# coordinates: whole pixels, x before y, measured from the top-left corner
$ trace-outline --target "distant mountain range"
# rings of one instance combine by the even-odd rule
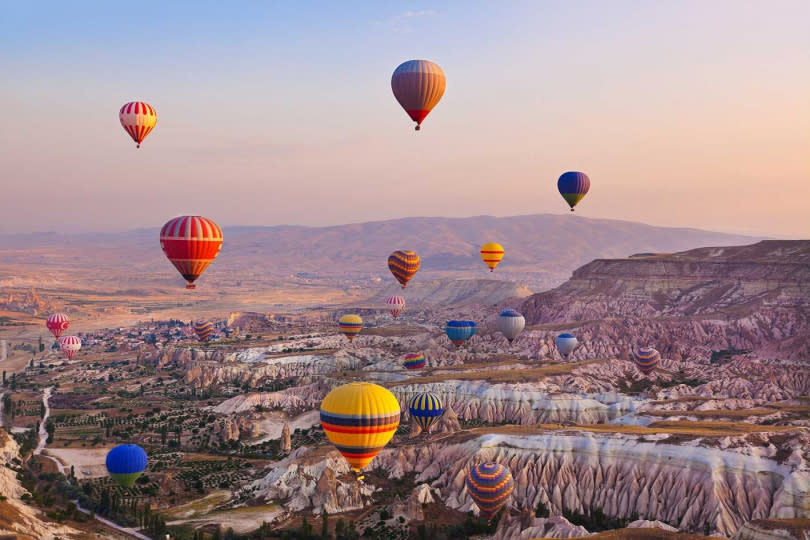
[[[413,249],[423,258],[420,276],[490,277],[478,254],[481,243],[496,240],[505,247],[506,255],[493,277],[518,281],[535,289],[562,283],[574,269],[594,259],[622,257],[641,252],[670,252],[705,246],[717,246],[752,243],[757,238],[694,229],[657,227],[625,221],[586,218],[576,215],[555,215],[541,214],[513,217],[423,218],[419,217],[325,227],[282,226],[268,227],[224,227],[225,242],[221,254],[203,279],[246,279],[259,274],[285,278],[290,276],[338,279],[389,279],[386,258],[394,249]],[[167,284],[176,277],[173,269],[164,258],[158,243],[158,229],[150,230],[141,229],[122,233],[0,235],[0,264],[34,264],[43,267],[64,266],[70,267],[115,268],[116,275],[126,270],[144,278],[153,273],[162,281],[164,274]]]

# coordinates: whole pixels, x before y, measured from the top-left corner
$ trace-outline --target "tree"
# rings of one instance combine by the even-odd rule
[[[6,384],[6,372],[7,371],[3,370],[2,375],[2,383],[4,387]]]
[[[329,540],[328,517],[328,512],[324,507],[323,510],[322,517],[321,538],[324,540]]]
[[[308,538],[312,535],[313,527],[307,522],[306,517],[304,517],[301,525],[298,532],[300,536],[304,538]]]
[[[41,335],[38,340],[38,349],[40,353],[44,351],[45,347]]]
[[[545,518],[549,517],[550,513],[548,508],[541,502],[543,501],[539,501],[535,509],[535,517],[540,518]]]

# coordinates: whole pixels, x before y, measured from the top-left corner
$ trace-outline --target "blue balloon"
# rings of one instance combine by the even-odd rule
[[[106,457],[106,466],[111,477],[124,487],[132,487],[137,479],[146,468],[148,463],[147,453],[139,446],[130,444],[126,444],[117,446],[109,451]]]
[[[558,189],[560,193],[569,205],[573,213],[574,207],[587,193],[590,187],[590,181],[587,175],[581,172],[569,171],[560,176],[558,180]]]
[[[476,323],[472,321],[462,321],[450,320],[445,327],[445,331],[449,339],[458,347],[474,335],[476,330]]]

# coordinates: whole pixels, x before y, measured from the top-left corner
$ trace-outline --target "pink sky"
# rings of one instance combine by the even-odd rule
[[[160,226],[172,216],[189,213],[206,215],[222,225],[332,224],[411,216],[509,215],[568,211],[555,189],[557,176],[567,170],[582,170],[591,177],[592,190],[576,210],[584,216],[790,237],[808,237],[810,189],[810,50],[808,2],[530,2],[505,5],[449,3],[443,9],[406,11],[370,4],[346,14],[317,9],[208,7],[193,15],[154,5],[144,14],[118,18],[115,7],[98,7],[91,21],[79,10],[41,16],[20,5],[7,17],[8,33],[0,33],[0,62],[11,83],[0,86],[5,118],[0,128],[0,233],[39,230],[100,231]],[[417,133],[390,93],[389,76],[401,60],[426,57],[442,65],[449,81],[444,98]],[[117,109],[132,98],[148,101],[158,110],[158,126],[138,151],[118,124]],[[54,32],[68,17],[82,22],[71,37]],[[120,38],[143,22],[148,30],[141,43]]]

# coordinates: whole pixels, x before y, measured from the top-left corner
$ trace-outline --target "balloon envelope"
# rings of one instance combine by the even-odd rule
[[[480,253],[481,257],[485,264],[489,267],[491,272],[495,269],[503,258],[504,254],[504,249],[499,243],[490,242],[481,246]]]
[[[457,347],[461,345],[473,336],[476,331],[476,323],[472,321],[460,321],[452,320],[447,323],[445,329],[446,335]]]
[[[222,232],[218,225],[210,219],[200,216],[181,216],[168,221],[163,227],[160,233],[160,243],[164,253],[187,282],[186,288],[191,289],[195,288],[194,282],[206,269],[217,256],[222,246],[223,240]]]
[[[208,340],[213,335],[214,331],[214,326],[212,322],[208,321],[199,321],[194,323],[193,329],[199,340],[204,342]]]
[[[56,313],[49,316],[46,321],[46,326],[53,335],[57,339],[61,336],[64,331],[68,329],[70,321],[67,315],[62,313]]]
[[[389,296],[386,300],[386,304],[389,308],[389,312],[391,313],[394,318],[396,318],[404,311],[406,304],[404,297],[400,296]]]
[[[363,321],[360,316],[353,314],[348,314],[343,316],[339,320],[339,326],[340,332],[346,336],[349,341],[353,340],[355,336],[361,332],[363,325]]]
[[[648,374],[652,372],[660,361],[660,353],[655,349],[651,347],[640,347],[634,351],[634,360],[637,367],[644,375]]]
[[[355,472],[359,474],[360,470],[371,462],[378,453],[392,438],[399,424],[401,410],[396,397],[388,390],[378,385],[366,382],[354,382],[335,388],[323,399],[320,410],[320,420],[326,436],[344,457]]]
[[[446,88],[446,80],[443,70],[436,64],[427,60],[409,60],[399,65],[392,75],[391,84],[392,90],[396,99],[406,112],[417,125],[415,129],[419,130],[422,122],[440,100]]]
[[[146,452],[139,446],[131,444],[123,444],[115,447],[109,451],[106,457],[106,467],[111,477],[120,485],[127,488],[133,487],[135,482],[141,475],[146,468],[148,463],[148,458]]]
[[[505,309],[500,314],[498,320],[498,327],[510,343],[521,333],[525,326],[525,319],[522,314],[513,309]]]
[[[424,354],[420,353],[410,353],[405,355],[403,363],[406,369],[411,370],[416,370],[424,368],[426,364],[426,360]]]
[[[390,255],[388,259],[388,265],[391,272],[404,289],[409,281],[420,268],[420,258],[415,252],[407,250],[397,250]]]
[[[156,125],[157,117],[155,109],[150,105],[144,102],[137,101],[124,104],[119,111],[119,119],[121,124],[124,129],[136,143],[139,149],[141,143]]]
[[[82,343],[81,339],[77,336],[62,336],[59,340],[59,344],[60,348],[65,354],[68,359],[72,360],[77,352],[81,349]]]
[[[569,333],[562,333],[555,338],[555,345],[562,356],[567,358],[570,353],[574,350],[578,343],[576,337]]]
[[[466,479],[466,484],[468,492],[477,505],[483,517],[490,519],[504,506],[514,487],[513,478],[508,468],[503,465],[492,462],[486,462],[470,469]]]
[[[441,401],[438,396],[432,393],[420,393],[415,395],[409,400],[408,409],[410,414],[426,434],[429,431],[430,427],[436,423],[444,411]]]
[[[569,171],[560,176],[558,180],[558,189],[560,193],[569,205],[573,212],[574,208],[587,193],[590,187],[590,181],[587,175],[581,172]]]

